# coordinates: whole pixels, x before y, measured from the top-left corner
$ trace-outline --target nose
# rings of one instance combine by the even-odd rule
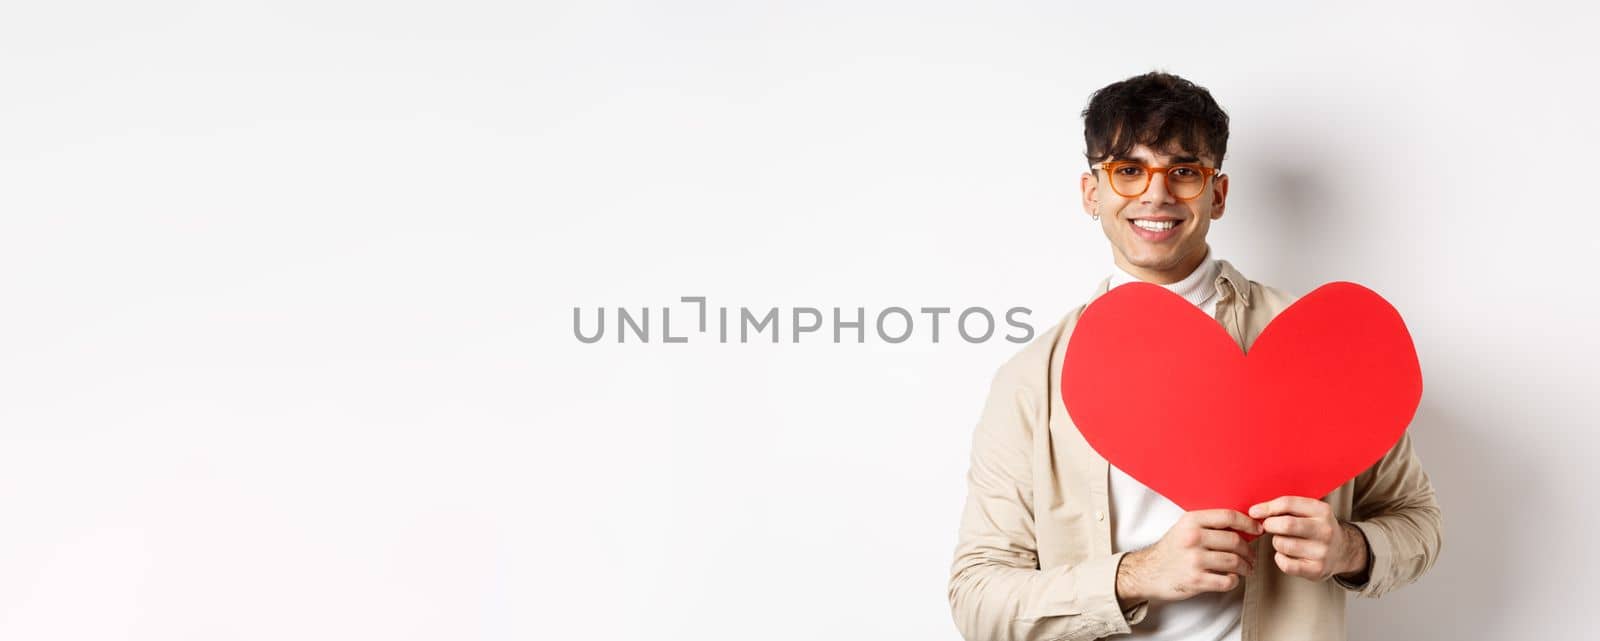
[[[1167,176],[1165,172],[1158,172],[1150,176],[1150,182],[1142,197],[1142,202],[1146,204],[1153,203],[1171,204],[1177,201],[1167,189],[1166,180]]]

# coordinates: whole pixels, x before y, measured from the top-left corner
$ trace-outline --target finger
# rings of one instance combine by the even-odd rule
[[[1292,558],[1280,552],[1275,554],[1274,558],[1277,566],[1286,574],[1297,576],[1304,576],[1304,572],[1301,568],[1301,560]]]
[[[1276,535],[1315,539],[1327,538],[1328,532],[1325,524],[1316,519],[1280,515],[1267,518],[1262,521],[1263,529],[1267,532]]]
[[[1249,516],[1259,519],[1281,514],[1289,514],[1305,517],[1320,517],[1331,513],[1331,506],[1321,500],[1295,496],[1282,496],[1267,502],[1252,506],[1249,510]]]
[[[1229,552],[1223,552],[1211,550],[1201,552],[1199,559],[1199,567],[1207,571],[1240,574],[1249,574],[1252,569],[1245,557]]]
[[[1321,573],[1323,566],[1322,561],[1295,558],[1279,553],[1275,555],[1275,563],[1287,574],[1315,579],[1322,579]]]
[[[1327,550],[1327,545],[1318,541],[1292,537],[1282,537],[1274,536],[1273,545],[1276,551],[1289,557],[1302,560],[1319,560],[1325,558]]]
[[[1212,529],[1231,529],[1258,535],[1262,533],[1260,524],[1244,514],[1234,510],[1222,509],[1191,511],[1196,524],[1202,527]]]
[[[1239,577],[1233,574],[1223,574],[1208,572],[1203,572],[1195,581],[1197,589],[1208,592],[1227,592],[1232,590],[1238,585]]]
[[[1230,552],[1237,554],[1249,560],[1252,555],[1249,547],[1240,535],[1230,530],[1201,530],[1201,547],[1211,550]]]

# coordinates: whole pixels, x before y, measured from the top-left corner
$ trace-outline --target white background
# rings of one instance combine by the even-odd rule
[[[1211,233],[1214,250],[1252,278],[1301,294],[1328,280],[1356,280],[1381,292],[1407,317],[1422,358],[1426,391],[1412,433],[1444,507],[1445,551],[1422,582],[1350,610],[1353,639],[1578,638],[1591,632],[1595,552],[1596,196],[1593,11],[1575,3],[1519,2],[1486,7],[1373,4],[1324,13],[1295,3],[599,2],[319,2],[9,3],[0,19],[0,638],[13,639],[958,639],[945,598],[974,425],[993,372],[1019,346],[954,340],[833,345],[825,335],[784,343],[582,344],[572,336],[572,308],[677,306],[679,296],[706,296],[714,307],[1027,306],[1040,333],[1083,299],[1110,268],[1109,246],[1078,205],[1083,109],[1093,89],[1156,68],[1206,85],[1232,117],[1230,207]]]

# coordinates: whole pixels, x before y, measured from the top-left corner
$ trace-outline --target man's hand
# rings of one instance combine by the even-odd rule
[[[1366,571],[1368,562],[1366,539],[1357,527],[1337,520],[1330,505],[1320,500],[1302,497],[1286,496],[1250,507],[1249,516],[1260,520],[1265,531],[1274,535],[1275,562],[1282,571],[1288,574],[1321,581],[1336,575],[1359,575]]]
[[[1236,588],[1241,577],[1253,574],[1253,560],[1249,547],[1237,531],[1257,535],[1262,533],[1261,525],[1240,512],[1223,509],[1188,511],[1159,541],[1148,547],[1126,554],[1119,565],[1116,581],[1116,590],[1120,605],[1126,610],[1143,601],[1158,602],[1181,601],[1206,592],[1225,592]]]

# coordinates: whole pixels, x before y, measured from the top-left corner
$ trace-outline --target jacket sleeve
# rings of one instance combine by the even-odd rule
[[[1434,565],[1442,547],[1442,525],[1441,512],[1429,479],[1413,449],[1408,431],[1383,459],[1357,477],[1354,484],[1352,523],[1360,529],[1367,540],[1370,552],[1368,581],[1361,586],[1336,577],[1334,582],[1362,597],[1376,597],[1417,580]]]
[[[1031,463],[1034,430],[1048,427],[1036,425],[1040,400],[1023,387],[1007,380],[1003,370],[996,376],[973,439],[966,500],[947,593],[957,627],[967,641],[1088,640],[1130,631],[1130,625],[1143,619],[1149,606],[1142,603],[1125,613],[1119,608],[1115,592],[1115,580],[1122,553],[1089,558],[1075,565],[1039,570],[1034,521]]]

